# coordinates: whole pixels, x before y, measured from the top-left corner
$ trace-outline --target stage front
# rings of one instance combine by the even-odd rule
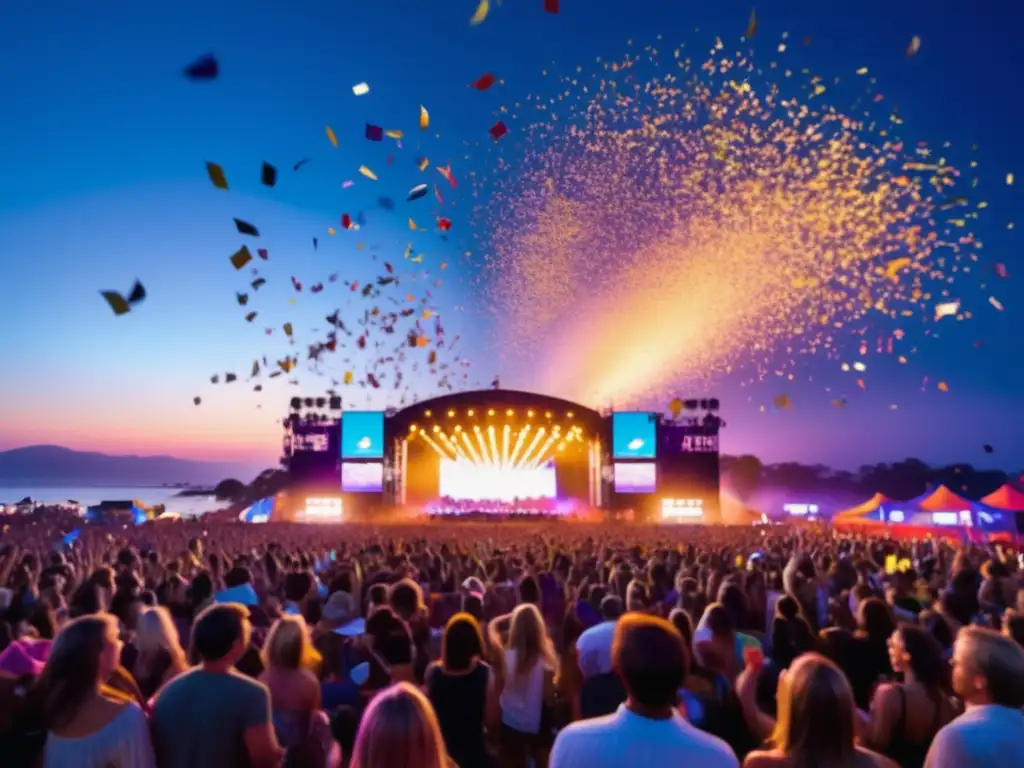
[[[585,517],[605,516],[671,522],[719,522],[718,415],[697,405],[715,401],[699,401],[679,419],[652,412],[599,412],[576,403],[542,395],[511,390],[481,390],[438,397],[397,411],[343,411],[338,421],[306,423],[299,416],[290,416],[285,446],[293,473],[308,474],[315,466],[321,485],[328,471],[336,477],[345,508],[363,519],[374,510],[410,510],[435,517],[479,515]],[[335,451],[337,463],[329,466],[327,453]]]

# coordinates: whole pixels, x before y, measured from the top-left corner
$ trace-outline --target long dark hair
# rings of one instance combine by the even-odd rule
[[[108,629],[116,626],[114,618],[106,613],[77,618],[68,623],[60,632],[54,641],[44,668],[33,691],[40,711],[49,730],[57,730],[67,725],[74,717],[81,706],[95,690],[100,670],[100,659],[104,649]]]

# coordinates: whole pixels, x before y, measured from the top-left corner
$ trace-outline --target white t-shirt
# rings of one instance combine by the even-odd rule
[[[500,705],[503,723],[520,732],[532,734],[539,733],[541,724],[544,690],[545,662],[541,657],[530,670],[521,675],[516,675],[516,651],[509,649],[504,652],[505,666],[505,682],[500,698]]]
[[[654,720],[637,715],[622,704],[615,714],[574,723],[557,734],[548,768],[575,768],[580,765],[589,768],[664,768],[668,766],[699,766],[703,768],[739,768],[739,762],[729,745],[721,739],[701,731],[689,723],[676,711],[670,719]]]
[[[583,632],[577,640],[576,645],[578,656],[578,664],[584,678],[588,678],[612,672],[612,648],[617,621],[605,621],[590,628]]]

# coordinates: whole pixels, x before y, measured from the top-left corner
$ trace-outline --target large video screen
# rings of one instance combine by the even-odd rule
[[[554,462],[550,461],[536,468],[504,468],[493,465],[476,465],[464,460],[442,459],[440,469],[440,497],[450,499],[472,501],[505,501],[555,498],[557,489]]]
[[[652,459],[656,457],[656,421],[652,414],[647,412],[623,412],[613,414],[612,430],[613,454],[613,459],[627,459],[631,458]]]
[[[343,414],[341,425],[341,459],[376,459],[383,458],[384,452],[384,413],[379,411],[350,411]]]
[[[614,489],[616,493],[629,494],[655,493],[656,489],[656,463],[641,462],[643,463],[617,463],[613,464],[614,474]]]
[[[350,462],[341,462],[341,483],[343,492],[360,493],[378,493],[382,491],[383,471],[383,464],[379,462],[368,462],[364,463]]]

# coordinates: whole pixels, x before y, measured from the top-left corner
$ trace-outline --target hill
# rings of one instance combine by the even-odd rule
[[[0,486],[41,486],[60,487],[105,485],[110,486],[157,486],[173,484],[194,484],[212,487],[227,477],[234,477],[246,482],[255,475],[261,467],[252,465],[188,460],[165,456],[110,455],[92,452],[82,452],[58,446],[40,445],[20,448],[0,452]]]

